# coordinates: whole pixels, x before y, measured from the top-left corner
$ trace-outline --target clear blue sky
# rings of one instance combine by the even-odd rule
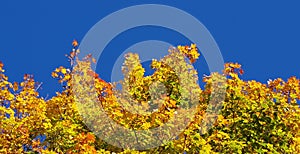
[[[299,45],[300,37],[300,4],[296,0],[292,1],[251,1],[245,2],[237,1],[207,1],[203,2],[198,0],[180,1],[137,0],[112,2],[97,0],[84,1],[80,0],[74,0],[70,1],[64,0],[41,1],[35,0],[28,1],[2,0],[0,4],[0,59],[5,65],[6,73],[9,77],[9,81],[21,81],[24,73],[34,74],[36,80],[44,83],[40,93],[45,97],[48,93],[51,97],[55,92],[60,90],[57,81],[51,77],[51,73],[57,66],[69,66],[65,54],[69,53],[72,47],[71,43],[73,39],[81,40],[89,29],[96,23],[104,17],[115,11],[132,5],[153,3],[173,6],[183,10],[194,16],[204,24],[216,40],[223,55],[225,62],[238,62],[242,64],[245,72],[242,78],[246,80],[254,79],[262,82],[279,77],[286,79],[291,76],[295,76],[300,77],[299,63],[300,49]],[[107,60],[112,60],[119,55],[118,51],[124,50],[132,44],[145,39],[152,39],[167,40],[175,44],[184,44],[189,42],[173,32],[155,27],[146,27],[130,30],[125,32],[119,36],[106,48],[104,56],[107,56]],[[99,70],[100,76],[108,80],[111,69],[107,63],[106,66]],[[161,30],[170,35],[160,35]],[[205,65],[204,61],[198,63]],[[203,72],[207,71],[203,68]],[[178,38],[172,36],[178,36]]]

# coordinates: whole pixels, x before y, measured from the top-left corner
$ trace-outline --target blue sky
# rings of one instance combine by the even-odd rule
[[[141,4],[163,4],[173,6],[185,11],[194,16],[206,26],[218,44],[223,56],[225,62],[237,62],[243,65],[245,72],[242,78],[246,80],[257,80],[262,82],[279,77],[286,79],[291,76],[295,76],[300,77],[299,63],[298,65],[300,53],[299,41],[300,31],[300,3],[295,0],[286,2],[281,1],[253,1],[249,2],[231,1],[201,1],[197,0],[183,1],[163,1],[153,0],[125,1],[113,2],[96,0],[86,1],[72,0],[74,1],[39,1],[35,0],[27,1],[15,1],[1,0],[0,5],[0,59],[5,65],[6,73],[9,77],[9,81],[21,81],[24,73],[34,74],[36,80],[44,83],[43,87],[40,91],[41,96],[54,95],[55,91],[59,91],[59,85],[56,80],[51,77],[51,73],[57,66],[68,66],[67,58],[64,55],[70,52],[72,47],[71,42],[75,39],[80,41],[91,27],[104,17],[115,11],[129,6]],[[131,44],[149,39],[155,39],[172,42],[174,45],[191,43],[180,35],[172,31],[161,28],[153,27],[141,27],[135,29],[129,30],[116,37],[107,47],[104,52],[103,57],[107,60],[105,64],[98,64],[99,68],[98,72],[102,78],[108,80],[110,76],[111,68],[110,62],[117,58],[120,52],[128,48]],[[205,61],[202,58],[197,64],[201,68],[203,73],[207,72]]]

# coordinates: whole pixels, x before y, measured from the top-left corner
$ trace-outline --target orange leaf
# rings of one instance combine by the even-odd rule
[[[52,78],[53,76],[54,78],[58,77],[58,74],[56,72],[52,72],[51,76],[52,74]]]
[[[77,39],[76,41],[75,39],[72,43],[73,47],[77,47],[78,45]]]
[[[91,133],[88,133],[87,136],[87,140],[90,142],[94,142],[95,140],[94,134],[93,136]]]
[[[18,90],[18,83],[16,82],[14,82],[13,86],[13,90],[16,91]]]
[[[96,59],[94,58],[92,58],[92,62],[95,63],[96,63]]]

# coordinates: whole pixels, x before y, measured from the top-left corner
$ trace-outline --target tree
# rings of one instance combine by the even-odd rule
[[[113,152],[120,153],[264,153],[300,153],[300,110],[297,102],[300,98],[300,80],[295,77],[290,77],[286,82],[281,79],[269,80],[267,84],[260,83],[256,81],[243,81],[240,77],[244,72],[239,63],[226,63],[223,74],[213,73],[202,80],[207,84],[203,90],[197,85],[197,71],[193,69],[192,65],[200,55],[195,45],[170,48],[169,53],[161,60],[153,60],[151,66],[156,71],[150,76],[144,76],[145,71],[141,64],[137,54],[130,54],[126,55],[123,67],[124,79],[121,83],[123,90],[117,89],[115,84],[106,82],[100,78],[98,74],[93,71],[90,66],[95,61],[90,54],[83,59],[77,59],[80,50],[76,48],[78,44],[74,44],[74,50],[68,56],[71,63],[71,68],[59,67],[53,71],[52,76],[60,82],[64,89],[47,101],[38,95],[39,84],[35,82],[32,75],[25,75],[22,83],[11,83],[5,75],[2,62],[0,65],[0,153],[109,153]],[[129,135],[127,139],[130,144],[122,144],[116,136],[114,145],[107,143],[105,139],[97,136],[97,132],[91,130],[99,130],[103,133],[115,132],[109,123],[103,125],[103,120],[93,118],[98,116],[95,107],[102,107],[110,119],[124,127],[135,131],[142,130],[147,130],[161,126],[170,121],[172,117],[185,118],[190,121],[178,136],[170,141],[160,133],[156,138],[151,138],[151,134],[144,137],[146,141],[159,141],[160,145],[150,149],[138,151],[131,148],[137,145],[147,144],[135,138],[136,134]],[[209,112],[212,107],[219,107],[221,112],[210,117],[205,117],[205,112]],[[191,107],[196,107],[196,111],[189,117],[181,117],[182,113],[188,112]],[[225,91],[224,96],[216,92],[224,80]],[[210,103],[213,95],[221,102],[222,106]],[[90,97],[95,97],[98,101],[88,101]],[[92,123],[87,123],[84,119],[93,119]],[[213,124],[212,128],[208,127],[209,122]],[[94,124],[97,128],[87,127]],[[186,63],[186,56],[191,64]],[[174,65],[181,66],[174,69]],[[171,124],[172,128],[178,127]],[[183,72],[179,76],[177,72]]]

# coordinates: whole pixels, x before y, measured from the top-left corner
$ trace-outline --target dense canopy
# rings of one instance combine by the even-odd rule
[[[213,73],[209,76],[202,77],[206,87],[202,90],[197,83],[197,71],[191,66],[200,55],[195,44],[188,46],[180,46],[170,49],[168,54],[161,60],[153,59],[151,66],[156,71],[150,76],[144,76],[145,71],[137,54],[127,54],[122,70],[125,77],[121,83],[123,90],[116,88],[116,84],[107,82],[101,79],[98,74],[91,70],[90,65],[96,62],[90,54],[84,59],[78,59],[79,50],[77,42],[73,42],[74,50],[67,56],[71,63],[70,68],[60,67],[55,69],[52,74],[65,89],[47,100],[39,96],[38,90],[42,85],[35,81],[33,75],[26,74],[22,83],[10,82],[5,74],[4,66],[0,61],[0,153],[109,153],[113,152],[118,153],[266,153],[300,153],[300,110],[297,102],[300,98],[300,80],[295,77],[291,77],[286,81],[279,79],[269,80],[267,84],[254,81],[245,81],[240,78],[243,73],[240,63],[225,63],[223,74]],[[163,125],[175,116],[185,115],[191,107],[195,108],[193,116],[187,118],[190,120],[176,138],[169,140],[159,134],[153,139],[151,135],[143,137],[149,142],[158,141],[159,146],[141,150],[133,149],[136,145],[144,146],[142,142],[137,139],[127,144],[118,143],[119,138],[111,139],[115,144],[109,144],[102,134],[97,134],[84,119],[97,116],[93,108],[89,110],[82,117],[82,109],[87,107],[91,104],[81,101],[93,96],[93,89],[99,101],[93,102],[94,106],[103,108],[108,117],[123,127],[134,130],[149,130]],[[219,108],[218,114],[214,114],[210,117],[205,117],[206,113],[212,108]],[[111,131],[115,128],[106,129],[110,126],[101,125],[98,129]],[[180,70],[172,69],[172,65],[180,65]],[[92,124],[102,123],[101,119],[96,119]],[[225,94],[217,94],[223,86]],[[157,90],[151,91],[151,86],[156,86]],[[125,102],[132,99],[135,104]],[[92,89],[83,85],[93,85]],[[217,101],[210,101],[214,96]],[[213,127],[208,127],[210,122]],[[178,71],[182,72],[179,76]],[[130,140],[130,136],[126,139]]]

